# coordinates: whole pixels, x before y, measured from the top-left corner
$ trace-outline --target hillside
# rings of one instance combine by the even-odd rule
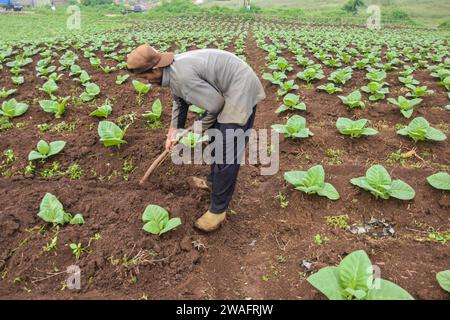
[[[365,0],[366,5],[375,4],[380,6],[383,14],[388,14],[396,10],[400,10],[405,12],[414,20],[420,24],[433,27],[449,20],[450,10],[450,1],[446,0],[431,0],[427,1],[415,0]],[[347,0],[252,0],[252,4],[265,8],[301,8],[306,14],[319,15],[325,15],[330,12],[339,10],[345,4]],[[205,0],[205,6],[219,5],[236,8],[242,5],[243,0]]]

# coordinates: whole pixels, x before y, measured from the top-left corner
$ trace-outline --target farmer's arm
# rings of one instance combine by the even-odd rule
[[[190,80],[188,84],[189,88],[187,92],[187,100],[193,104],[200,107],[204,108],[207,112],[206,116],[201,119],[202,125],[203,130],[210,128],[215,122],[224,105],[225,101],[223,96],[212,86],[207,82],[200,78],[195,78]]]
[[[189,107],[187,103],[182,98],[175,96],[173,98],[172,117],[171,124],[171,128],[182,129],[180,128],[185,128],[186,118],[187,120],[188,109]]]

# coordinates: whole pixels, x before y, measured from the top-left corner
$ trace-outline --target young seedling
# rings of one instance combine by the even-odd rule
[[[385,98],[385,95],[389,93],[389,89],[384,87],[383,88],[384,83],[376,82],[371,82],[366,86],[362,86],[361,90],[369,94],[369,100],[372,101],[376,101],[381,100]]]
[[[317,165],[312,167],[306,171],[293,171],[285,172],[284,177],[286,181],[294,186],[296,190],[299,190],[308,194],[315,194],[326,197],[331,200],[336,200],[340,198],[338,191],[329,183],[325,182],[325,171],[321,165]]]
[[[273,74],[269,74],[267,73],[263,74],[262,78],[265,80],[270,81],[272,84],[281,85],[287,77],[285,73],[284,72],[274,71]]]
[[[426,96],[432,95],[435,92],[432,90],[428,90],[428,87],[426,86],[417,86],[410,84],[406,85],[406,87],[411,91],[405,95],[407,96],[405,97],[414,98],[420,98]]]
[[[39,90],[44,92],[47,93],[52,100],[55,100],[56,98],[54,95],[55,91],[56,93],[58,89],[58,86],[54,80],[47,80]]]
[[[192,132],[190,132],[180,139],[180,143],[188,147],[193,148],[199,144],[200,144],[209,140],[209,138],[207,135],[201,136],[200,134]]]
[[[90,64],[95,68],[97,68],[101,66],[101,62],[100,58],[96,57],[92,57],[91,59],[90,57]]]
[[[415,77],[411,76],[413,75],[409,75],[405,77],[400,77],[398,78],[400,82],[406,85],[417,85],[421,83],[413,78]]]
[[[279,96],[283,96],[290,92],[291,91],[300,89],[299,88],[299,86],[295,84],[294,85],[294,80],[291,80],[284,82],[279,85],[280,88],[278,89],[277,94]]]
[[[330,266],[321,269],[316,273],[306,279],[309,283],[331,300],[413,300],[413,297],[403,289],[390,281],[383,279],[375,279],[373,273],[373,265],[366,253],[362,249],[351,253],[344,258],[338,266]]]
[[[351,179],[351,183],[372,193],[376,198],[387,199],[393,197],[402,200],[410,200],[415,197],[415,193],[414,189],[402,180],[392,180],[386,169],[381,165],[374,165],[366,171],[366,175],[361,177]]]
[[[11,79],[13,83],[13,84],[18,85],[20,85],[24,83],[24,77],[22,76],[15,76],[11,77]]]
[[[103,105],[97,108],[97,109],[90,113],[91,116],[93,116],[101,118],[106,118],[110,115],[112,111],[112,107],[107,100]]]
[[[366,76],[366,78],[372,82],[376,82],[383,83],[386,78],[386,74],[387,75],[385,71],[382,71],[374,69],[370,69]]]
[[[70,96],[66,96],[68,97],[63,98],[58,101],[54,100],[43,100],[39,101],[39,103],[42,109],[46,112],[50,113],[54,113],[56,119],[57,118],[61,118],[65,111],[65,107],[67,103],[70,98]]]
[[[271,128],[278,132],[283,134],[287,138],[306,138],[314,135],[306,126],[306,121],[304,117],[298,115],[294,115],[288,119],[286,125],[276,124],[272,125]]]
[[[48,80],[52,80],[56,82],[60,80],[64,75],[62,74],[52,73],[47,77],[45,78]]]
[[[123,130],[118,126],[114,123],[109,121],[100,121],[98,128],[98,133],[100,137],[100,141],[105,145],[103,146],[108,147],[117,145],[118,146],[127,142],[123,140],[128,126],[126,126]]]
[[[341,134],[348,135],[352,138],[358,138],[362,136],[368,136],[375,135],[379,132],[375,129],[371,128],[365,128],[368,121],[367,119],[361,119],[353,121],[353,120],[347,118],[339,117],[336,123],[336,127]]]
[[[189,108],[189,111],[196,113],[199,117],[203,117],[206,113],[206,110],[197,106],[193,105],[192,104]]]
[[[105,67],[101,66],[101,68],[103,72],[108,74],[109,73],[114,72],[112,71],[117,70],[114,67],[106,66]]]
[[[353,92],[346,96],[339,96],[339,97],[344,104],[351,108],[365,108],[365,104],[362,100],[362,97],[360,91],[357,90]]]
[[[76,214],[73,218],[71,214],[64,211],[62,203],[52,194],[46,193],[40,204],[40,210],[38,216],[46,222],[51,223],[55,225],[59,224],[62,225],[67,223],[72,224],[84,224],[84,220],[81,214]]]
[[[139,95],[147,94],[150,90],[151,88],[151,84],[146,84],[142,82],[137,80],[133,80],[132,83],[135,90],[138,94]]]
[[[438,141],[442,141],[446,140],[446,136],[441,130],[431,127],[427,120],[422,117],[416,117],[405,127],[397,131],[397,134],[401,135],[408,136],[416,142],[426,140]]]
[[[388,102],[397,106],[400,108],[400,111],[405,118],[409,118],[412,116],[414,109],[415,106],[422,102],[422,99],[418,98],[413,99],[409,100],[402,96],[399,96],[396,100],[392,98],[387,98]]]
[[[85,85],[89,83],[91,79],[89,75],[86,71],[83,70],[80,74],[78,78],[74,78],[74,80],[79,82],[83,85]]]
[[[44,160],[51,156],[55,155],[62,151],[65,146],[66,142],[64,141],[56,141],[48,143],[44,140],[40,140],[37,144],[37,151],[34,150],[29,153],[28,158],[29,161],[40,159]]]
[[[450,189],[450,174],[446,172],[439,172],[427,177],[427,179],[428,183],[433,187],[436,189],[449,191]]]
[[[337,87],[336,87],[334,83],[327,83],[326,85],[322,85],[317,88],[320,90],[326,91],[329,95],[330,94],[338,93],[344,91],[341,88]]]
[[[152,108],[152,110],[151,111],[147,111],[145,114],[141,115],[149,121],[152,122],[159,120],[161,116],[162,112],[162,104],[159,98],[153,103]]]
[[[148,205],[145,210],[142,216],[142,219],[144,223],[143,229],[147,232],[156,235],[161,235],[181,225],[181,219],[177,217],[169,219],[169,215],[168,211],[161,207],[157,205]]]
[[[99,93],[100,93],[100,89],[99,86],[94,83],[88,83],[85,88],[85,92],[83,92],[80,96],[81,100],[84,102],[88,102],[94,100]]]
[[[74,64],[70,67],[70,71],[69,76],[78,76],[82,73],[83,69],[79,66],[75,64]]]
[[[308,67],[303,71],[298,73],[297,76],[300,79],[305,81],[309,84],[310,83],[314,80],[319,80],[324,78],[325,77],[323,72],[322,69],[318,69],[313,67]]]
[[[352,71],[351,67],[345,67],[347,68],[337,70],[332,73],[331,74],[328,79],[328,80],[333,82],[337,84],[341,84],[343,85],[352,78]]]
[[[69,246],[72,251],[73,255],[75,256],[76,260],[79,260],[80,257],[83,252],[84,252],[85,248],[83,248],[81,243],[70,243]]]
[[[279,58],[273,61],[268,67],[272,70],[276,70],[282,72],[291,71],[293,70],[292,65],[290,65],[288,61],[284,58],[280,57]]]
[[[300,102],[300,96],[289,93],[283,98],[283,102],[285,102],[274,112],[279,113],[284,112],[290,110],[288,111],[301,110],[306,110],[306,106],[305,103]]]
[[[12,89],[6,90],[4,87],[1,91],[0,89],[0,99],[5,99],[17,91],[17,89]]]
[[[23,115],[28,109],[28,105],[24,103],[20,103],[16,101],[17,100],[13,98],[11,99],[3,102],[2,105],[2,109],[0,109],[0,115],[7,117],[9,119]]]
[[[129,77],[128,73],[123,75],[117,75],[117,77],[115,83],[119,85],[124,83]]]

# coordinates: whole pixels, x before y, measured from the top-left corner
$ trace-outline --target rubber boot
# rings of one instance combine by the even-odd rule
[[[208,210],[205,214],[204,214],[195,222],[195,226],[196,228],[205,232],[211,232],[219,228],[220,224],[224,221],[226,216],[226,212],[224,212],[219,214],[213,213]]]

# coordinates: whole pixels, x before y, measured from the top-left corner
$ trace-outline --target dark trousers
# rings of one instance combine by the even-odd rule
[[[245,145],[238,145],[238,137],[235,138],[232,144],[234,151],[232,159],[227,159],[226,146],[230,144],[229,141],[230,132],[227,133],[227,129],[233,131],[241,129],[245,132],[253,127],[256,110],[256,105],[246,124],[242,125],[230,124],[225,124],[217,122],[212,127],[221,131],[223,139],[221,142],[224,156],[222,163],[211,163],[211,172],[208,178],[212,188],[211,193],[211,199],[210,212],[215,213],[223,213],[228,207],[235,190],[238,174],[240,167],[240,162],[245,152],[245,146],[248,142],[248,135],[245,136]],[[179,128],[184,128],[187,118],[189,105],[184,101],[180,101],[180,111],[177,126]],[[212,138],[210,143],[214,142],[214,138]],[[214,150],[211,155],[215,157]]]
[[[228,207],[235,190],[241,160],[245,153],[245,146],[248,142],[249,138],[248,134],[245,135],[245,145],[238,145],[239,137],[237,136],[233,139],[229,138],[233,136],[229,133],[239,130],[238,132],[245,132],[253,127],[256,110],[256,105],[246,124],[242,125],[232,124],[225,124],[217,122],[214,124],[214,128],[220,130],[223,137],[223,141],[217,142],[222,144],[224,159],[223,163],[217,163],[213,162],[211,165],[211,172],[208,180],[211,184],[212,188],[211,193],[211,199],[210,212],[215,213],[223,213]],[[230,146],[230,141],[234,150],[232,157],[226,151],[228,146]]]

